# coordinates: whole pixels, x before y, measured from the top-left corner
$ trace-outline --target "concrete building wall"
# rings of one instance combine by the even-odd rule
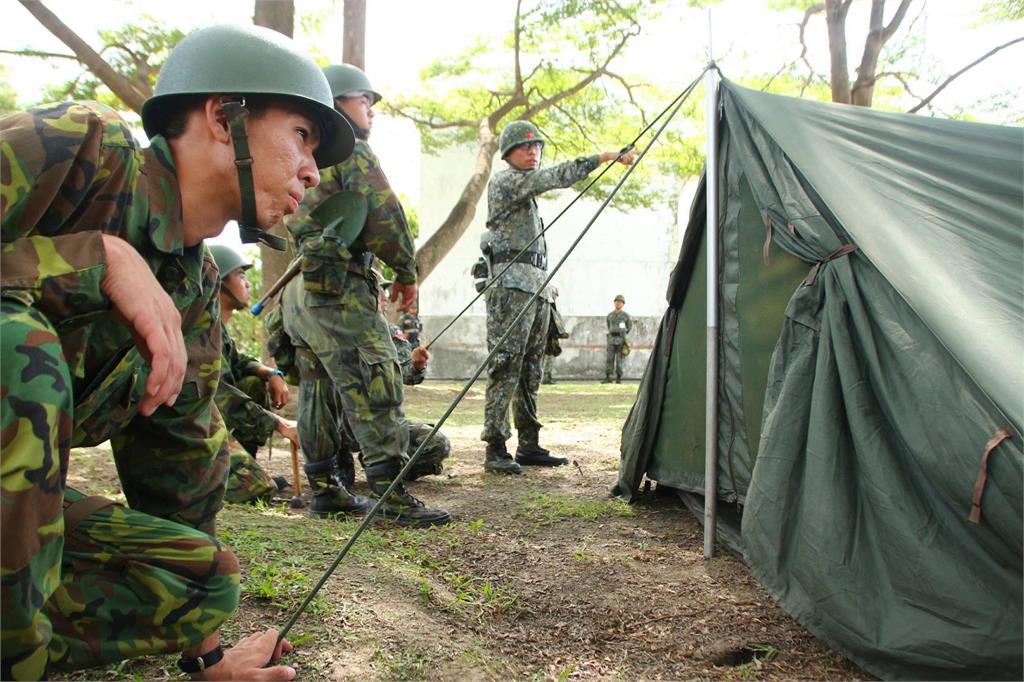
[[[602,378],[604,373],[605,315],[612,310],[614,295],[622,293],[635,324],[629,339],[634,352],[626,360],[625,377],[640,378],[665,307],[665,289],[678,253],[682,227],[670,210],[635,210],[625,213],[614,209],[614,201],[600,216],[551,281],[559,290],[558,306],[571,337],[562,341],[563,354],[555,360],[554,375],[561,378]],[[431,339],[476,296],[470,269],[480,255],[479,242],[485,228],[487,206],[485,195],[466,234],[424,282],[420,292],[420,316],[427,341]],[[475,148],[447,150],[442,156],[423,155],[419,209],[421,232],[416,246],[421,245],[445,218],[461,192],[474,164]],[[468,378],[486,355],[485,308],[482,297],[434,345],[430,376],[437,378]],[[600,203],[584,198],[553,224],[546,235],[551,272],[599,208]],[[576,189],[547,193],[538,202],[541,215],[548,225],[576,195]],[[504,167],[503,162],[495,160],[495,172]],[[688,200],[679,204],[688,210]],[[623,172],[613,168],[612,175]]]

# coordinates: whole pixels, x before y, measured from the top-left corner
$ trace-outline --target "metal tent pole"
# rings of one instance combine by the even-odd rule
[[[706,186],[706,225],[705,232],[707,263],[706,410],[705,434],[704,537],[704,558],[713,558],[716,532],[717,511],[718,367],[718,246],[717,151],[717,87],[715,63],[710,57],[710,16],[709,12],[709,64],[705,75],[707,142],[705,174]]]

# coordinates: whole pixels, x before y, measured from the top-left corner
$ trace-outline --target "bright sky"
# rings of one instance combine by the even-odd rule
[[[366,68],[375,87],[387,96],[417,88],[420,70],[432,61],[458,52],[478,36],[506,34],[514,16],[515,0],[368,0]],[[800,53],[796,27],[802,13],[766,11],[764,0],[725,0],[711,9],[715,58],[726,76],[736,79],[749,72],[773,72]],[[82,38],[96,46],[98,30],[119,28],[145,14],[186,31],[217,22],[251,22],[253,0],[136,0],[42,0],[45,4]],[[658,21],[651,24],[635,39],[619,72],[642,74],[645,79],[678,90],[693,79],[707,61],[708,11],[689,9],[682,0],[671,1]],[[944,76],[959,69],[994,47],[1024,34],[1024,21],[975,26],[982,0],[917,0],[907,19],[912,21],[927,6],[921,45],[934,65],[934,72]],[[967,106],[991,94],[1012,90],[1017,94],[1008,100],[1019,113],[1024,107],[1024,44],[1017,44],[955,81],[935,103],[948,111],[958,105]],[[410,123],[378,117],[372,142],[394,186],[416,205],[419,193],[418,138]],[[23,105],[40,98],[43,86],[72,78],[80,68],[69,59],[42,60],[0,55],[0,60]],[[0,49],[30,48],[68,54],[69,50],[47,31],[18,2],[7,0],[0,12]],[[341,61],[342,0],[296,0],[297,15],[321,15],[324,34],[338,36],[333,44],[305,35],[301,25],[296,27],[296,39],[314,54],[332,61]],[[848,22],[851,62],[859,58],[868,0],[855,0]],[[827,70],[827,41],[821,18],[808,30],[809,57],[819,71]]]

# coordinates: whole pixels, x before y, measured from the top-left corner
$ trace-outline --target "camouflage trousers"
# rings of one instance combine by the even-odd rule
[[[315,358],[310,358],[307,353],[300,351],[296,356],[296,363],[300,372],[298,429],[302,448],[307,463],[329,461],[336,456],[348,459],[360,448],[345,418],[344,408],[333,383]],[[443,460],[450,454],[450,442],[439,431],[429,442],[406,478],[412,480],[427,475],[440,474],[443,470]],[[411,456],[430,433],[432,426],[403,418],[399,422],[408,436],[408,455]]]
[[[549,382],[554,380],[553,369],[553,364],[555,356],[545,354],[543,361],[543,381]]]
[[[481,439],[488,442],[507,441],[511,436],[509,417],[510,406],[520,443],[536,443],[538,431],[542,426],[537,416],[537,401],[550,317],[549,303],[538,298],[522,317],[499,351],[494,355],[487,369],[488,376],[485,396],[484,423]],[[530,301],[532,294],[516,289],[493,287],[486,293],[488,350],[492,350],[511,325],[515,317]]]
[[[55,329],[37,310],[4,298],[0,315],[2,455],[0,462],[0,650],[0,679],[40,679],[49,670],[70,670],[96,666],[136,656],[176,651],[198,643],[215,631],[237,606],[239,595],[239,567],[234,555],[201,531],[123,507],[107,507],[93,513],[65,536],[64,505],[80,496],[65,488],[74,411],[70,376]]]
[[[624,359],[621,355],[623,345],[624,337],[609,335],[607,340],[605,364],[605,376],[608,378],[615,377],[621,379],[622,375]]]
[[[299,414],[300,438],[309,438],[311,434],[327,434],[327,438],[317,443],[302,440],[304,455],[307,464],[324,461],[334,454],[329,448],[339,428],[338,414],[344,414],[361,452],[366,472],[382,471],[382,477],[391,475],[404,464],[408,445],[408,430],[401,426],[404,415],[402,377],[397,355],[388,324],[378,309],[378,294],[376,283],[350,271],[342,293],[332,294],[306,291],[301,278],[295,278],[284,290],[281,301],[284,329],[303,357],[314,356],[322,374],[330,378],[335,390],[334,397],[341,410],[325,411],[331,403],[328,390],[320,390],[321,400],[303,399],[303,390],[300,383]],[[313,429],[303,435],[303,424]]]

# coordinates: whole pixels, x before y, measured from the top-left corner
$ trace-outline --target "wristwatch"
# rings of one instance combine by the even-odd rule
[[[195,658],[190,658],[182,655],[177,662],[178,666],[184,673],[191,674],[199,673],[221,661],[224,654],[222,646],[218,645],[217,647],[210,651]]]
[[[269,374],[268,372],[267,379],[269,380],[270,377],[277,376],[284,376],[284,372],[279,369],[273,368],[275,369],[270,369]]]

